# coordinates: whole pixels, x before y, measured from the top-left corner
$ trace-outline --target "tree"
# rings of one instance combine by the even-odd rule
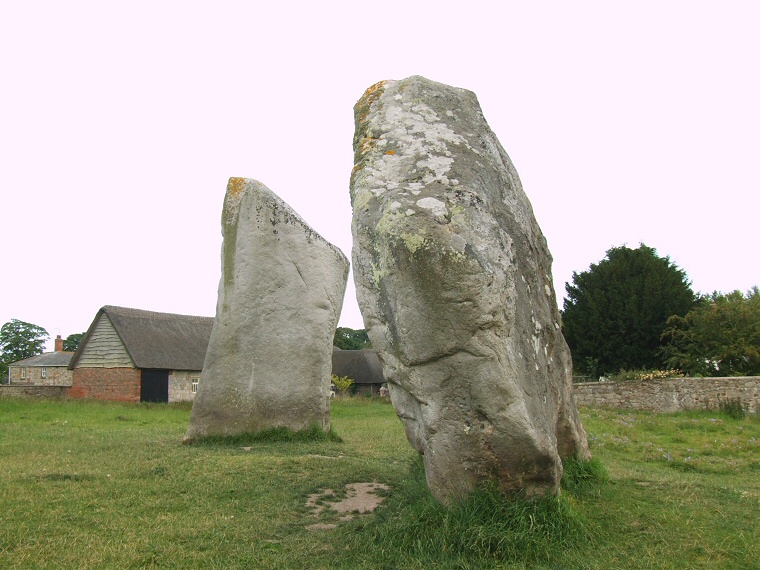
[[[339,377],[333,374],[331,377],[332,383],[334,384],[341,394],[341,396],[345,396],[348,390],[354,385],[354,381],[347,376]]]
[[[85,332],[81,333],[75,333],[68,336],[64,341],[63,346],[63,350],[72,352],[76,351],[78,347],[86,333]]]
[[[45,344],[50,337],[46,330],[39,326],[18,320],[14,318],[0,327],[0,378],[6,378],[8,364],[20,360],[43,353]]]
[[[649,369],[662,367],[663,360],[660,351],[662,334],[671,315],[684,316],[694,306],[696,298],[685,273],[666,257],[659,257],[655,249],[642,244],[636,250],[623,246],[609,249],[603,260],[581,273],[573,273],[572,284],[566,284],[567,297],[563,305],[563,333],[568,343],[577,370],[594,376],[617,372],[623,369]]]
[[[760,375],[760,290],[756,286],[744,295],[738,290],[725,295],[716,292],[702,299],[699,304],[683,317],[675,316],[671,317],[662,339],[667,343],[662,350],[663,356],[669,365],[678,367],[692,375],[715,376]]]
[[[335,332],[333,345],[344,350],[358,350],[366,348],[371,348],[371,344],[366,330],[357,330],[345,327],[338,327]]]

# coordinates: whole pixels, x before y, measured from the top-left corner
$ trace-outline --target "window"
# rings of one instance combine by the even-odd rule
[[[191,380],[192,386],[192,393],[197,393],[198,389],[199,382],[199,378],[195,377],[194,376]]]
[[[26,379],[26,367],[22,367],[21,370],[21,380]]]
[[[44,379],[47,377],[46,368],[47,367],[42,367],[41,370],[41,378]]]

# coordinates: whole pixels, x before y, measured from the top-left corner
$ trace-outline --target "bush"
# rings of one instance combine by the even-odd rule
[[[331,378],[333,383],[341,394],[341,396],[345,396],[349,389],[354,385],[354,381],[347,376],[339,377],[333,374]]]
[[[608,379],[614,381],[645,381],[658,379],[679,378],[684,378],[684,373],[677,369],[669,369],[667,370],[622,370],[617,374],[609,376]]]

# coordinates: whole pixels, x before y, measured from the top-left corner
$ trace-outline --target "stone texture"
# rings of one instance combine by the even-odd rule
[[[719,409],[721,404],[738,398],[748,413],[757,413],[760,408],[760,377],[732,377],[690,378],[657,379],[644,381],[632,381],[594,382],[574,384],[574,394],[578,406],[625,408],[666,413],[699,409]]]
[[[348,261],[339,249],[329,243],[308,226],[290,207],[261,183],[251,179],[231,178],[227,187],[222,218],[222,270],[215,319],[186,438],[254,432],[276,427],[300,430],[315,424],[325,431],[329,431],[329,393],[333,336],[342,306],[348,271]]]
[[[504,491],[520,490],[530,494],[558,491],[564,456],[589,457],[586,437],[573,400],[570,353],[560,331],[560,317],[552,284],[550,253],[511,161],[487,125],[474,93],[417,77],[372,85],[355,106],[355,164],[351,179],[354,247],[353,260],[358,300],[371,341],[381,357],[391,398],[413,447],[423,454],[428,483],[434,496],[446,504],[487,480],[497,481]]]

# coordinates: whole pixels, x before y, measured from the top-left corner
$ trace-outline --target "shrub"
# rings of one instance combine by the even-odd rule
[[[333,374],[332,377],[332,383],[334,384],[341,394],[341,396],[345,396],[354,383],[354,381],[347,376],[339,377]]]
[[[637,379],[646,381],[647,380],[661,379],[674,378],[684,378],[684,373],[677,369],[669,369],[667,370],[656,370],[641,372]]]
[[[622,370],[618,373],[609,377],[610,380],[615,381],[645,381],[658,379],[677,378],[684,378],[684,373],[677,369],[669,369],[667,370]]]

